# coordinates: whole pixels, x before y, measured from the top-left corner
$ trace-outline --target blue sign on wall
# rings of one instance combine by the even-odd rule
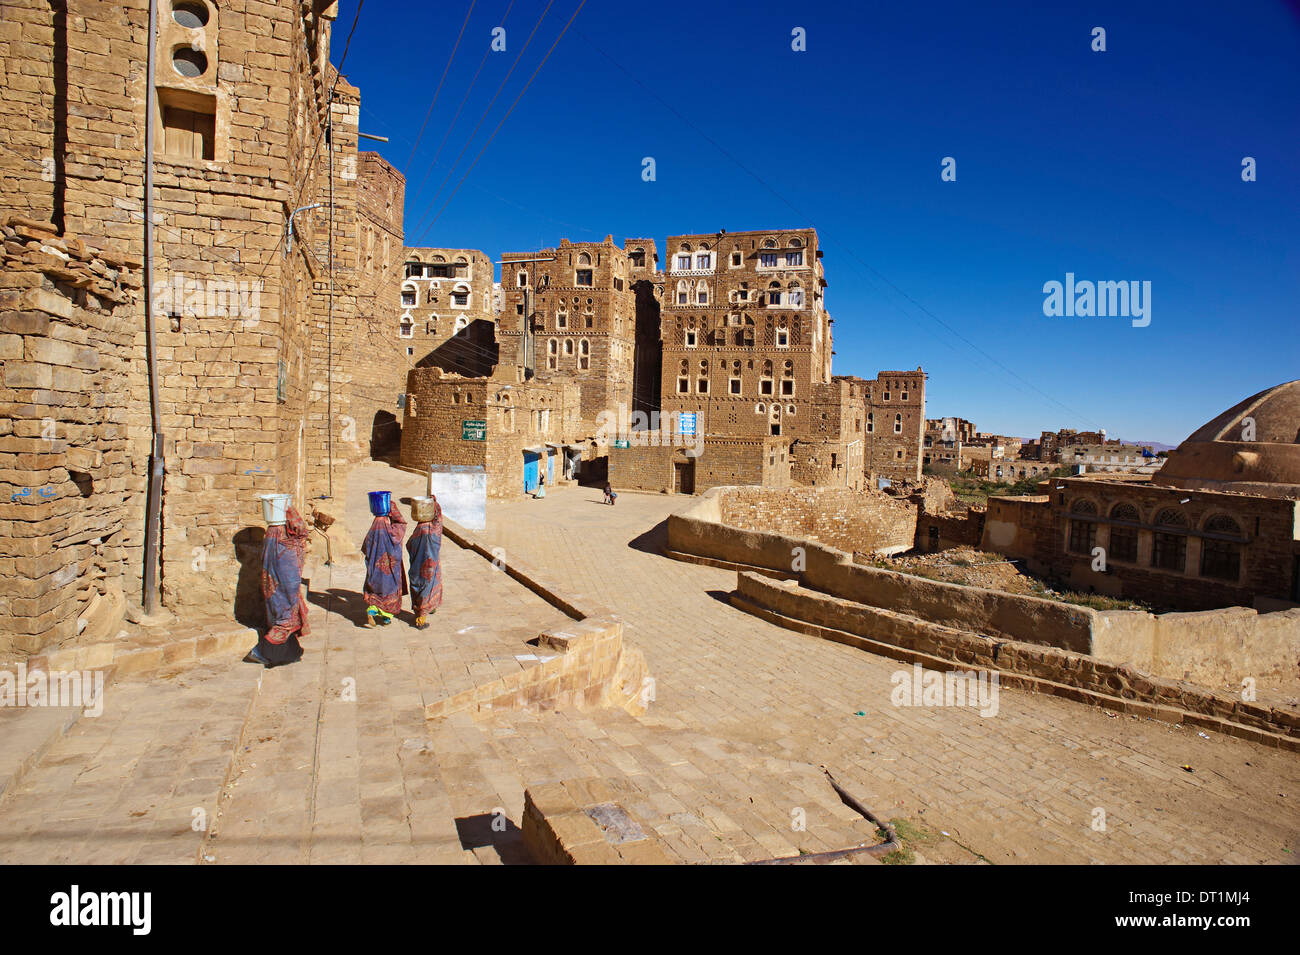
[[[696,434],[697,421],[697,417],[696,413],[679,413],[679,434],[686,436],[692,436]]]

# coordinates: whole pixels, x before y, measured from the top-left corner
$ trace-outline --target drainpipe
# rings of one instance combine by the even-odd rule
[[[155,613],[158,593],[158,573],[164,437],[161,430],[153,298],[153,232],[152,207],[156,97],[157,0],[150,0],[146,82],[147,86],[145,143],[144,224],[144,276],[147,360],[150,386],[151,440],[144,549],[142,604],[146,616]]]

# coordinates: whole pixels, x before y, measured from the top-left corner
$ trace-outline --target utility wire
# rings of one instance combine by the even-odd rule
[[[461,28],[446,64],[430,105],[427,111],[407,162],[406,166],[408,170],[415,156],[418,145],[432,113],[448,73],[466,29],[477,0],[471,0]]]

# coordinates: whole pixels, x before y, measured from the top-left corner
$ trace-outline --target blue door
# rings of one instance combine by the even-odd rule
[[[547,483],[548,487],[553,487],[555,482],[554,479],[554,472],[555,454],[553,449],[548,449],[547,454]]]
[[[524,469],[525,493],[533,493],[539,485],[539,457],[538,452],[524,451]]]

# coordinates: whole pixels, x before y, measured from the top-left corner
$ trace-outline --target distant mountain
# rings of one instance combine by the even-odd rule
[[[1144,440],[1134,440],[1124,439],[1123,443],[1127,445],[1133,445],[1141,447],[1150,447],[1154,452],[1175,450],[1177,446],[1154,441]]]

